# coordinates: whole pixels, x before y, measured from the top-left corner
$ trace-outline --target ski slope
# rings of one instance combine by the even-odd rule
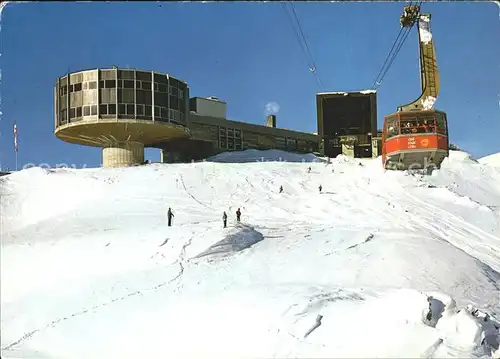
[[[341,156],[328,162],[324,159],[272,151],[249,151],[221,154],[206,162],[190,164],[155,164],[132,168],[108,169],[28,169],[1,178],[1,358],[143,358],[384,357],[499,357],[500,295],[500,168],[493,163],[479,163],[463,152],[452,151],[440,169],[430,176],[382,170],[379,159],[351,159]],[[175,214],[172,228],[167,226],[166,214],[170,206]],[[228,229],[222,228],[222,211],[229,213]],[[235,209],[241,208],[242,223],[235,223]]]

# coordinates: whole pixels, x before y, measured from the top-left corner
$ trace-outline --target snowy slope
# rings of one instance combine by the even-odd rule
[[[208,159],[209,162],[234,163],[265,162],[273,161],[298,162],[302,163],[309,162],[327,162],[323,159],[319,158],[312,154],[301,154],[289,153],[278,150],[263,150],[263,151],[252,149],[247,149],[247,150],[235,152],[227,152],[221,153]]]
[[[381,170],[380,160],[354,160],[341,156],[331,161],[273,151],[220,154],[208,162],[191,164],[155,164],[136,168],[67,170],[29,169],[1,178],[1,340],[2,358],[74,358],[193,357],[214,358],[267,357],[492,357],[499,344],[500,288],[500,168],[475,162],[467,154],[453,151],[440,170],[430,176]],[[166,225],[166,211],[171,206],[175,215],[173,228]],[[221,228],[222,211],[229,213],[229,229]],[[241,207],[242,223],[234,223],[234,212]],[[285,193],[277,193],[281,184]]]
[[[496,153],[498,154],[494,154],[483,157],[478,160],[478,162],[482,164],[489,165],[493,166],[500,167],[500,153]]]

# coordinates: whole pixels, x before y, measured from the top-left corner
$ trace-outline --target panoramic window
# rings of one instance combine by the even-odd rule
[[[60,118],[60,123],[64,124],[67,123],[68,118],[67,117],[67,109],[66,111],[65,109],[60,111],[59,120]]]
[[[119,70],[118,73],[118,78],[126,80],[133,80],[134,78],[134,71],[128,70]]]
[[[134,116],[135,114],[135,108],[134,104],[128,104],[127,103],[126,108],[127,115],[131,115]]]
[[[111,115],[116,115],[116,104],[108,104],[108,114]]]
[[[399,134],[398,122],[396,119],[392,118],[387,120],[386,130],[387,132],[387,138],[390,138],[395,136]]]
[[[174,109],[175,110],[179,110],[179,101],[178,97],[169,96],[169,100],[170,108]]]
[[[136,79],[142,81],[151,81],[151,72],[137,71],[136,74]]]
[[[158,84],[158,91],[162,93],[166,93],[167,91],[167,85],[163,84]]]
[[[161,111],[160,112],[161,118],[166,119],[168,119],[168,108],[166,107],[161,107]]]
[[[118,89],[118,102],[123,103],[134,103],[134,90],[132,89]]]
[[[443,116],[439,114],[437,114],[436,117],[436,129],[438,133],[442,134],[446,134],[447,132],[446,124],[445,120]]]
[[[107,115],[108,113],[108,108],[106,104],[103,104],[99,105],[99,111],[100,115]]]
[[[126,113],[126,105],[121,103],[119,104],[118,105],[118,114],[121,115],[125,115]]]
[[[137,115],[139,116],[143,116],[145,114],[144,105],[140,104],[137,104],[136,107]]]
[[[134,81],[132,80],[124,80],[123,83],[123,87],[127,89],[133,89],[134,87]]]

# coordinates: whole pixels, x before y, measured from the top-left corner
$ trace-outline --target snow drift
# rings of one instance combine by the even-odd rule
[[[453,150],[441,169],[426,177],[417,173],[383,171],[379,159],[350,159],[341,155],[329,163],[312,155],[292,155],[277,151],[247,151],[216,156],[208,162],[191,164],[158,164],[122,169],[48,170],[32,168],[1,178],[1,349],[3,358],[176,357],[232,358],[243,357],[499,357],[500,269],[500,169]],[[171,206],[175,214],[173,227],[166,226],[166,211]],[[222,211],[229,213],[229,228],[222,228]],[[242,223],[235,222],[235,209],[242,208]]]
[[[500,153],[496,153],[498,154],[494,154],[483,157],[478,160],[479,163],[492,166],[500,167]]]

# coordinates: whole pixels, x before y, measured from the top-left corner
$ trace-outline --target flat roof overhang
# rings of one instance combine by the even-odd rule
[[[145,147],[153,147],[158,144],[174,138],[185,138],[189,137],[189,130],[184,126],[166,122],[155,121],[137,120],[114,119],[108,120],[99,119],[98,121],[80,121],[59,126],[54,131],[56,137],[66,142],[83,145],[98,147],[105,147],[114,143],[129,141],[143,143]]]

